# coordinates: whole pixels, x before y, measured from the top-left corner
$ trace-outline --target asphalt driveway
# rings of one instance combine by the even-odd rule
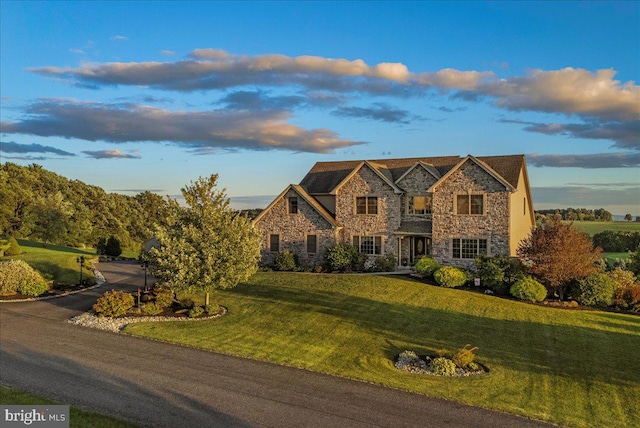
[[[71,325],[66,320],[89,309],[99,295],[112,288],[132,290],[143,284],[143,270],[135,263],[102,263],[99,268],[108,281],[102,287],[62,298],[36,302],[0,304],[0,383],[54,399],[60,402],[130,420],[151,427],[376,427],[530,427],[547,425],[514,416],[363,383],[296,369],[123,335]]]

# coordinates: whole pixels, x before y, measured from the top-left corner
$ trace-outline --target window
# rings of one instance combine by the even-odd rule
[[[409,196],[409,214],[419,215],[430,214],[431,212],[432,200],[432,196]]]
[[[279,235],[275,235],[274,234],[270,235],[270,240],[269,247],[271,252],[278,252],[280,251],[279,240]]]
[[[456,209],[457,214],[465,214],[480,215],[484,214],[484,195],[480,194],[458,194],[456,201]]]
[[[356,197],[356,214],[378,214],[378,198],[373,196],[367,196],[365,197]]]
[[[487,239],[453,239],[452,252],[452,257],[458,259],[472,259],[479,255],[487,255]]]
[[[353,236],[353,244],[360,252],[371,255],[382,255],[382,236]]]
[[[307,235],[306,248],[306,252],[309,253],[316,253],[317,251],[317,236],[315,235]]]
[[[290,197],[289,196],[288,201],[289,214],[297,214],[298,212],[298,198],[296,197]]]

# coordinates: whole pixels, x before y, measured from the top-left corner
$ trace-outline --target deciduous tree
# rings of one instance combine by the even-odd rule
[[[208,178],[202,178],[181,189],[187,207],[180,206],[176,200],[169,198],[167,224],[158,228],[156,235],[160,244],[160,248],[153,248],[149,253],[155,275],[174,291],[185,289],[199,290],[206,293],[205,302],[208,302],[208,292],[218,288],[230,288],[247,279],[257,271],[257,266],[260,256],[260,234],[251,224],[249,219],[232,211],[224,189],[220,191],[216,189],[218,175],[214,174]]]
[[[516,252],[526,266],[528,271],[540,279],[552,295],[557,294],[559,298],[563,299],[568,285],[573,281],[587,277],[599,271],[600,252],[599,248],[594,249],[590,239],[584,234],[576,230],[569,224],[564,224],[558,220],[552,220],[537,227],[532,231],[528,238],[523,241]]]

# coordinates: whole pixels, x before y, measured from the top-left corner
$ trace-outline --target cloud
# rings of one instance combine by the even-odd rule
[[[617,168],[640,167],[640,152],[633,152],[631,153],[608,153],[586,154],[554,155],[556,154],[541,155],[533,153],[527,155],[527,161],[530,165],[540,167],[572,167],[589,169],[606,168]]]
[[[626,201],[628,205],[625,210],[628,212],[633,208],[637,213],[640,208],[640,185],[618,189],[608,189],[604,191],[600,188],[596,188],[587,185],[583,186],[532,187],[531,190],[536,209],[544,209],[556,207],[565,207],[569,206],[580,207],[598,207],[615,206],[620,205],[620,201]]]
[[[274,110],[288,110],[305,104],[308,102],[307,98],[298,95],[282,96],[268,96],[262,91],[236,91],[225,96],[219,103],[226,104],[227,108],[242,110],[263,110],[267,109]]]
[[[442,106],[437,109],[440,111],[448,113],[458,112],[467,110],[467,108],[465,107],[461,107],[451,108],[444,106]]]
[[[524,130],[549,135],[565,135],[574,138],[611,140],[615,142],[613,146],[619,148],[631,150],[640,150],[640,120],[625,122],[601,122],[594,120],[583,123],[572,123],[568,124],[554,123],[541,123],[526,121],[506,119],[498,120],[503,123],[511,123],[525,125]]]
[[[75,154],[53,147],[34,143],[30,144],[23,144],[12,142],[0,142],[0,151],[7,153],[50,153],[62,156],[76,156]]]
[[[175,52],[170,50],[162,50],[160,53],[163,55],[167,56],[171,56],[175,55]]]
[[[95,159],[111,159],[115,158],[120,159],[138,159],[142,158],[138,155],[126,154],[122,153],[118,148],[114,150],[87,151],[81,151],[86,155]]]
[[[75,48],[71,48],[67,50],[73,54],[81,55],[85,55],[87,53],[84,50]]]
[[[365,143],[339,138],[336,133],[327,129],[314,129],[308,130],[287,123],[290,112],[267,110],[255,112],[225,109],[204,111],[172,111],[164,109],[127,103],[119,104],[108,104],[56,99],[44,99],[27,107],[27,116],[19,122],[5,122],[1,124],[3,133],[29,134],[49,137],[53,136],[116,143],[148,141],[155,142],[170,142],[185,147],[198,154],[213,153],[222,149],[273,150],[285,150],[298,152],[329,153],[337,149]]]
[[[375,103],[370,107],[366,108],[358,107],[341,107],[331,113],[337,116],[348,117],[353,117],[373,120],[386,122],[408,124],[413,120],[426,120],[418,115],[413,115],[408,111],[399,109],[384,103]]]
[[[114,41],[128,41],[129,39],[128,37],[120,35],[118,35],[111,37],[111,40]]]

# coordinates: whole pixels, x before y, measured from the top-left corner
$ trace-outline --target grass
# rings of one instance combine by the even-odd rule
[[[132,325],[124,329],[127,333],[345,377],[571,426],[640,426],[640,316],[593,311],[555,309],[484,295],[478,292],[440,288],[404,277],[392,276],[326,275],[274,273],[258,273],[247,283],[230,290],[213,292],[212,300],[229,307],[229,314],[221,319],[194,323],[148,323]],[[444,378],[414,375],[396,370],[393,366],[394,356],[406,349],[422,354],[435,354],[438,349],[457,350],[466,344],[479,347],[478,361],[490,368],[490,374],[471,378]]]
[[[55,285],[68,285],[77,284],[79,280],[79,265],[77,258],[82,255],[88,260],[97,257],[91,250],[87,250],[53,245],[48,244],[45,248],[41,243],[25,240],[18,240],[24,254],[17,256],[6,257],[2,259],[19,259],[24,261],[37,270],[48,280],[53,280]],[[84,269],[82,277],[90,282],[95,282],[95,278],[92,271]]]
[[[133,428],[138,427],[138,425],[88,411],[82,410],[72,406],[70,407],[69,424],[70,428]],[[59,404],[48,399],[30,394],[13,388],[4,387],[0,385],[0,403],[7,405],[54,405]]]
[[[591,236],[606,230],[621,231],[640,232],[640,222],[612,221],[609,222],[605,221],[573,221],[572,223],[574,228]]]

